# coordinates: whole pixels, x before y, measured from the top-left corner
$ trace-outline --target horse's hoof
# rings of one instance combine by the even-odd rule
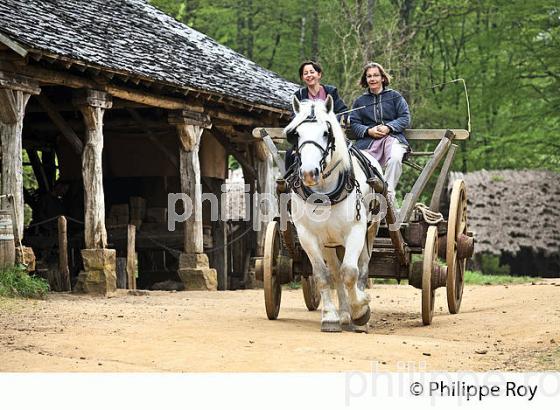
[[[368,325],[366,324],[362,326],[353,325],[352,327],[352,331],[355,333],[369,333]]]
[[[349,312],[345,311],[339,311],[340,322],[344,329],[345,324],[346,325],[352,324],[351,323],[351,316]]]
[[[354,332],[356,327],[353,323],[342,323],[341,326],[343,331],[348,332]]]
[[[362,326],[367,324],[369,320],[371,315],[371,311],[369,306],[368,304],[366,312],[361,316],[359,318],[353,319],[353,324],[357,325],[358,326]]]
[[[363,326],[358,326],[353,323],[348,323],[350,324],[342,324],[342,329],[344,332],[363,333],[368,333],[368,327],[367,325]]]
[[[332,322],[334,321],[325,321],[321,322],[321,331],[324,332],[342,332],[342,327],[340,323],[340,321]]]

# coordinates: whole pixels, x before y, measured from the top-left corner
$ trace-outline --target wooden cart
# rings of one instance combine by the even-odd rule
[[[440,205],[448,175],[457,147],[452,140],[468,140],[469,134],[467,130],[412,129],[404,131],[408,140],[440,140],[434,152],[412,152],[404,162],[421,172],[410,192],[406,196],[398,216],[402,223],[399,230],[389,230],[388,226],[396,221],[395,211],[390,207],[375,239],[369,265],[369,278],[380,278],[407,279],[410,285],[422,290],[421,318],[425,325],[430,324],[433,316],[435,289],[446,286],[449,313],[455,314],[459,312],[463,291],[466,260],[472,256],[474,248],[474,238],[467,228],[467,196],[464,181],[458,180],[454,182],[451,193],[447,217],[436,220],[425,216],[440,211]],[[314,284],[311,265],[298,240],[295,228],[289,219],[290,215],[285,212],[269,223],[266,230],[263,258],[257,258],[255,266],[257,279],[263,280],[266,312],[270,320],[278,318],[281,299],[281,285],[288,283],[299,275],[301,279],[305,303],[309,310],[316,310],[320,302],[320,296]],[[275,142],[282,140],[282,128],[257,128],[252,133],[268,147],[280,168],[283,169],[283,162],[276,149]],[[417,206],[418,201],[432,176],[441,164],[441,168],[428,206]],[[422,167],[414,162],[414,157],[429,156],[428,162]],[[285,222],[286,230],[279,230],[280,222]],[[414,261],[413,254],[423,255]],[[282,180],[278,180],[279,189],[282,190]],[[345,250],[340,247],[337,251],[341,253]]]

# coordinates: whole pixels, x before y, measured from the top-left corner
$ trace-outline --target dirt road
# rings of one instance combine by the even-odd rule
[[[262,290],[223,292],[150,292],[137,296],[121,293],[107,299],[65,294],[53,294],[43,301],[0,299],[0,371],[219,371],[326,371],[369,370],[396,371],[412,368],[429,371],[475,371],[506,370],[523,371],[560,370],[560,280],[536,284],[500,286],[467,286],[465,290],[461,314],[448,315],[444,289],[438,289],[436,297],[436,312],[431,326],[422,326],[420,315],[420,292],[409,286],[377,285],[369,291],[373,313],[368,334],[356,333],[325,334],[319,331],[320,313],[306,311],[301,290],[283,290],[279,320],[266,320]]]

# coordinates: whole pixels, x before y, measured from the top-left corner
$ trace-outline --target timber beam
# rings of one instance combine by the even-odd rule
[[[248,174],[253,178],[257,178],[257,172],[253,166],[241,152],[237,150],[234,146],[229,140],[227,136],[221,128],[215,128],[212,130],[212,134],[221,145],[225,148],[226,152],[234,157],[239,163],[247,174]]]
[[[132,109],[127,110],[133,119],[141,128],[143,133],[145,134],[149,141],[153,143],[155,147],[161,151],[174,166],[178,167],[179,163],[177,157],[177,155],[172,152],[156,137],[154,132],[150,128],[150,126],[136,110]]]
[[[175,112],[170,112],[168,118],[169,123],[176,126],[182,149],[186,151],[192,151],[194,147],[200,145],[200,137],[204,128],[208,129],[212,127],[212,123],[207,115],[189,111],[187,109]]]
[[[47,114],[53,123],[55,124],[62,134],[72,147],[76,154],[81,155],[83,150],[83,144],[78,136],[71,127],[62,116],[48,98],[44,95],[38,95],[36,98]]]
[[[183,109],[198,112],[205,110],[201,104],[191,101],[187,101],[183,99],[159,95],[129,88],[112,85],[100,79],[96,81],[91,79],[67,73],[50,70],[29,65],[22,66],[18,66],[5,62],[0,62],[0,80],[5,76],[13,76],[19,73],[35,80],[39,83],[46,85],[56,85],[78,89],[94,89],[106,92],[117,98],[159,108],[177,110]]]

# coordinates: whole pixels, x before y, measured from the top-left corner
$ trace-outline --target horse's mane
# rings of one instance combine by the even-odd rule
[[[327,112],[326,104],[322,101],[303,100],[299,104],[299,111],[292,120],[285,128],[283,132],[285,136],[294,131],[311,113],[313,109],[317,122],[330,125],[333,134],[335,145],[335,150],[331,159],[331,162],[335,162],[341,160],[341,165],[344,170],[350,168],[350,156],[347,148],[346,137],[344,132],[333,111]]]

